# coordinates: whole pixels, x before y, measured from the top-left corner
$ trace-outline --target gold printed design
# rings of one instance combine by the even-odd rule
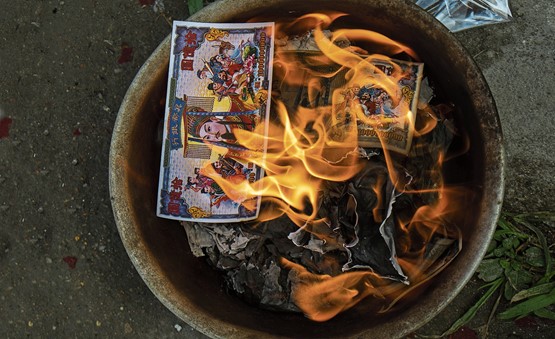
[[[210,216],[211,214],[205,211],[202,208],[194,206],[188,209],[189,214],[194,218],[205,218]]]
[[[406,86],[402,88],[402,94],[406,101],[410,102],[412,99],[414,95],[414,91],[413,91],[407,86]]]
[[[207,41],[212,41],[219,40],[222,38],[227,37],[229,36],[229,32],[222,30],[214,28],[210,28],[209,32],[205,33],[205,37]]]

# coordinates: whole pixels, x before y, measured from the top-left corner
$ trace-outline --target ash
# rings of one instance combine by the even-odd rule
[[[359,153],[365,167],[355,176],[346,182],[326,182],[320,192],[318,216],[322,219],[299,228],[285,216],[268,222],[235,223],[231,224],[183,223],[192,253],[198,257],[205,257],[209,264],[223,273],[228,290],[250,303],[268,309],[301,312],[292,299],[292,291],[298,283],[295,272],[281,265],[282,258],[301,265],[313,274],[336,276],[348,271],[371,271],[378,274],[388,281],[401,285],[414,284],[401,268],[397,260],[410,248],[408,237],[415,237],[402,231],[399,220],[410,220],[418,208],[437,201],[438,193],[404,194],[396,190],[390,179],[384,155],[380,149],[360,149]],[[440,171],[429,170],[436,168],[441,155],[446,153],[456,132],[450,116],[451,107],[444,104],[429,105],[435,115],[419,110],[417,121],[436,120],[437,124],[432,131],[422,136],[415,137],[408,157],[391,154],[395,171],[402,174],[402,185],[395,185],[409,191],[432,189],[442,183]],[[455,241],[443,236],[425,246],[430,255],[436,269],[446,262],[444,252]],[[263,208],[274,208],[268,202]],[[380,199],[376,192],[385,198]]]

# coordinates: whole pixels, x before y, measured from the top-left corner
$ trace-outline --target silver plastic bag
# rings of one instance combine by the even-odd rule
[[[431,14],[446,26],[450,31],[455,32],[475,27],[496,23],[505,22],[511,20],[512,16],[507,0],[414,0],[416,4]]]

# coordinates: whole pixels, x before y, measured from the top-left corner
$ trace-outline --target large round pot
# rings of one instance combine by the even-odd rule
[[[453,263],[433,280],[418,300],[397,313],[379,317],[364,313],[362,309],[355,307],[324,323],[313,322],[302,315],[267,311],[249,305],[224,290],[222,278],[201,259],[195,258],[189,250],[185,233],[176,221],[157,218],[155,212],[160,153],[157,131],[164,114],[161,102],[165,96],[170,45],[169,38],[165,39],[140,70],[125,96],[114,128],[110,157],[110,194],[117,227],[130,258],[147,285],[165,306],[190,325],[209,336],[230,338],[261,337],[400,337],[413,331],[430,320],[456,296],[473,274],[485,252],[495,227],[502,203],[504,158],[500,125],[494,101],[483,77],[478,68],[459,42],[435,19],[409,1],[375,0],[345,0],[341,1],[305,0],[276,0],[268,1],[246,0],[221,0],[194,15],[188,20],[208,22],[244,22],[251,18],[262,16],[269,20],[323,10],[336,10],[351,14],[348,25],[375,30],[412,47],[424,62],[428,75],[434,78],[445,95],[457,108],[456,125],[469,136],[470,147],[466,154],[449,163],[445,170],[447,180],[453,183],[463,183],[474,192],[464,208],[466,212],[460,226],[463,232],[463,250]]]

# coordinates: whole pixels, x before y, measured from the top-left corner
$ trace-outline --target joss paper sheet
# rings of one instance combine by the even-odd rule
[[[221,178],[238,186],[246,181],[254,183],[263,176],[263,170],[245,159],[249,149],[238,141],[235,132],[239,130],[251,131],[260,126],[266,126],[269,113],[274,35],[274,23],[216,24],[189,22],[174,22],[172,34],[164,133],[157,203],[157,215],[166,218],[188,221],[213,222],[230,222],[254,219],[259,215],[260,197],[247,196],[241,192],[224,191],[215,179]]]
[[[361,110],[368,122],[358,119],[357,126],[359,145],[363,147],[378,148],[383,148],[407,155],[413,142],[412,141],[419,94],[424,64],[393,59],[385,60],[371,60],[374,67],[372,73],[366,74],[370,78],[381,78],[384,83],[393,83],[391,90],[397,93],[388,93],[383,87],[375,85],[375,80],[342,90],[343,100],[342,104],[344,111],[357,107]]]
[[[283,81],[279,87],[280,98],[290,112],[295,112],[298,106],[311,107],[325,107],[333,104],[336,112],[337,124],[335,130],[340,131],[351,123],[349,115],[358,110],[364,118],[356,120],[359,146],[366,148],[381,148],[407,155],[412,144],[418,100],[423,73],[424,64],[394,59],[381,59],[360,55],[368,65],[360,68],[357,72],[363,72],[360,83],[347,82],[349,69],[339,69],[339,65],[329,65],[295,70],[306,82],[301,86]],[[301,39],[301,43],[293,38],[277,49],[277,53],[294,53],[302,64],[310,64],[311,57],[323,55],[311,40]],[[314,74],[327,74],[332,74],[332,76],[320,77]],[[339,94],[334,99],[334,93]]]

